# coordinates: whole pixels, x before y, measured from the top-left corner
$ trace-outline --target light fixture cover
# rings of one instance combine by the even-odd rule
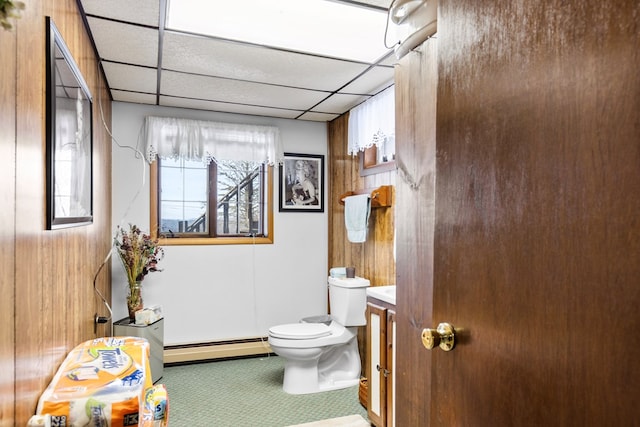
[[[396,58],[400,59],[410,51],[435,34],[437,30],[437,0],[397,0],[392,5],[390,11],[391,20],[395,25],[393,29],[398,41],[395,51]]]
[[[391,5],[391,9],[390,13],[392,22],[396,24],[402,24],[405,20],[408,17],[419,7],[428,0],[397,0]]]
[[[383,42],[387,18],[387,13],[381,10],[356,6],[350,2],[318,0],[261,0],[225,1],[197,0],[169,0],[166,29],[230,40],[322,56],[369,63],[374,62],[389,52]]]

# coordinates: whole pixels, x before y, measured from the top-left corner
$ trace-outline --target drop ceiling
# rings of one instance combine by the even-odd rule
[[[289,48],[270,39],[243,40],[240,36],[217,35],[216,30],[224,25],[213,24],[214,16],[221,16],[229,22],[241,22],[244,16],[261,13],[247,6],[247,1],[209,0],[206,5],[212,24],[203,31],[188,31],[167,20],[171,3],[185,0],[79,0],[113,100],[125,102],[314,121],[330,121],[389,86],[393,83],[394,50],[385,46],[386,14],[391,0],[352,1],[348,0],[320,0],[368,14],[382,15],[381,23],[374,29],[344,38],[341,43],[358,45],[358,38],[374,42],[373,51],[366,53],[363,45],[359,55],[346,53],[332,54],[302,47]],[[319,30],[309,18],[286,17],[292,24],[296,23],[302,32],[330,39],[330,34],[344,30],[342,20],[334,15],[329,29]],[[214,13],[217,5],[235,4],[240,16],[232,17],[233,12]],[[327,46],[348,47],[328,40]],[[290,10],[279,10],[286,15]],[[302,4],[307,0],[296,0]]]

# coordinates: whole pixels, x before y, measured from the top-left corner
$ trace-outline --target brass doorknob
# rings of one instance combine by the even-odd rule
[[[448,323],[440,323],[436,329],[429,329],[425,328],[422,332],[422,342],[425,348],[430,350],[437,346],[438,346],[444,351],[451,351],[455,345],[455,331],[453,326]]]

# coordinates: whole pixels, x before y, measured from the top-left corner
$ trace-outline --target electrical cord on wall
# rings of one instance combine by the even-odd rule
[[[135,157],[141,160],[142,164],[142,171],[141,184],[138,188],[126,209],[119,223],[118,228],[121,227],[131,208],[134,202],[138,197],[146,182],[146,160],[144,155],[139,148],[141,142],[143,131],[143,126],[141,126],[138,135],[136,146],[132,147],[120,144],[114,136],[108,126],[105,119],[101,99],[101,91],[98,91],[98,103],[100,114],[100,119],[103,126],[113,143],[120,148],[134,150]],[[99,274],[112,256],[114,247],[113,241],[116,237],[117,229],[113,235],[111,247],[105,258],[95,273],[93,280],[93,285],[94,291],[104,304],[109,313],[109,317],[100,316],[96,313],[94,319],[94,334],[97,334],[97,324],[104,324],[111,321],[110,336],[113,336],[113,312],[111,307],[104,296],[97,287],[97,279]]]
[[[389,28],[389,22],[391,18],[391,10],[393,6],[396,2],[398,0],[394,0],[389,7],[387,11],[387,16],[384,35],[384,40],[383,40],[385,48],[390,49],[394,48],[402,43],[401,42],[400,40],[391,45],[391,46],[387,45],[388,32]]]

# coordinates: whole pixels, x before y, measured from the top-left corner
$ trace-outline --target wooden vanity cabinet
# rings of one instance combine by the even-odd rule
[[[371,423],[377,427],[395,427],[395,382],[394,378],[395,364],[395,306],[379,300],[369,297],[366,310],[367,324],[367,357],[366,374],[368,383],[367,406],[368,417]]]

